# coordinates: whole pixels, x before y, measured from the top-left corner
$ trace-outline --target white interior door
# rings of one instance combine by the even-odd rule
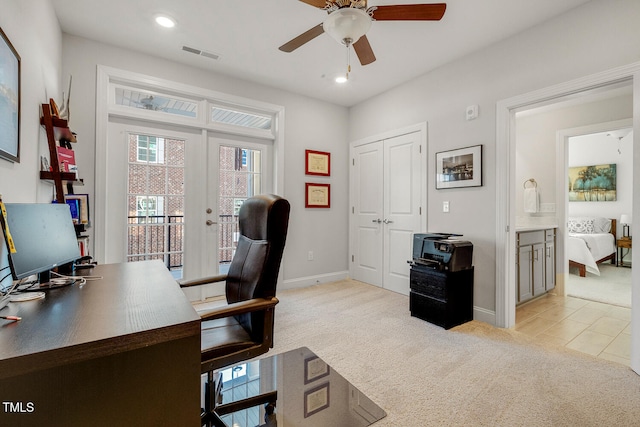
[[[421,208],[420,204],[421,180],[421,153],[418,132],[400,136],[384,141],[384,211],[383,228],[384,232],[383,281],[385,288],[407,295],[409,294],[409,265],[407,261],[412,260],[412,248],[413,234],[420,231]]]
[[[353,220],[352,225],[352,262],[351,275],[355,279],[408,295],[409,291],[409,266],[407,262],[411,257],[413,234],[420,231],[421,225],[422,164],[424,160],[420,145],[420,132],[415,132],[379,141],[357,146],[353,148],[352,191]]]
[[[383,250],[383,173],[383,142],[380,141],[360,146],[354,148],[354,154],[352,171],[353,187],[352,201],[353,205],[353,230],[352,275],[354,279],[382,287],[383,281],[382,262]]]

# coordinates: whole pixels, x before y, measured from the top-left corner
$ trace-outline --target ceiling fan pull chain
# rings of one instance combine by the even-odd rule
[[[346,78],[348,79],[351,71],[350,60],[350,52],[349,45],[346,46],[347,50],[347,69]]]

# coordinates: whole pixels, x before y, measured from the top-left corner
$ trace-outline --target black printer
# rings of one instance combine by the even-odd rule
[[[412,263],[429,267],[439,270],[444,270],[452,272],[470,269],[472,266],[473,243],[455,238],[462,236],[458,234],[438,233],[420,233],[414,234],[413,241],[413,258]]]
[[[414,234],[413,243],[413,257],[410,270],[410,309],[411,315],[447,329],[464,323],[473,319],[473,287],[474,271],[472,263],[473,246],[471,242],[458,239],[462,235],[442,233],[430,233],[426,234]]]

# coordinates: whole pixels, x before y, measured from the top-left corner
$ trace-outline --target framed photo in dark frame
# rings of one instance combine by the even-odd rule
[[[19,163],[20,159],[20,90],[21,85],[20,72],[20,66],[21,60],[19,55],[2,29],[0,27],[0,130],[0,157],[9,161]]]
[[[482,186],[482,144],[474,146],[436,153],[436,189],[440,189]]]

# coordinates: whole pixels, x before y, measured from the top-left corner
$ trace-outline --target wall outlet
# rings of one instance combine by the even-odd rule
[[[450,209],[449,201],[443,201],[442,211],[445,213],[447,213],[451,210]]]
[[[314,260],[314,256],[313,251],[309,251],[308,254],[308,261],[312,261]]]

